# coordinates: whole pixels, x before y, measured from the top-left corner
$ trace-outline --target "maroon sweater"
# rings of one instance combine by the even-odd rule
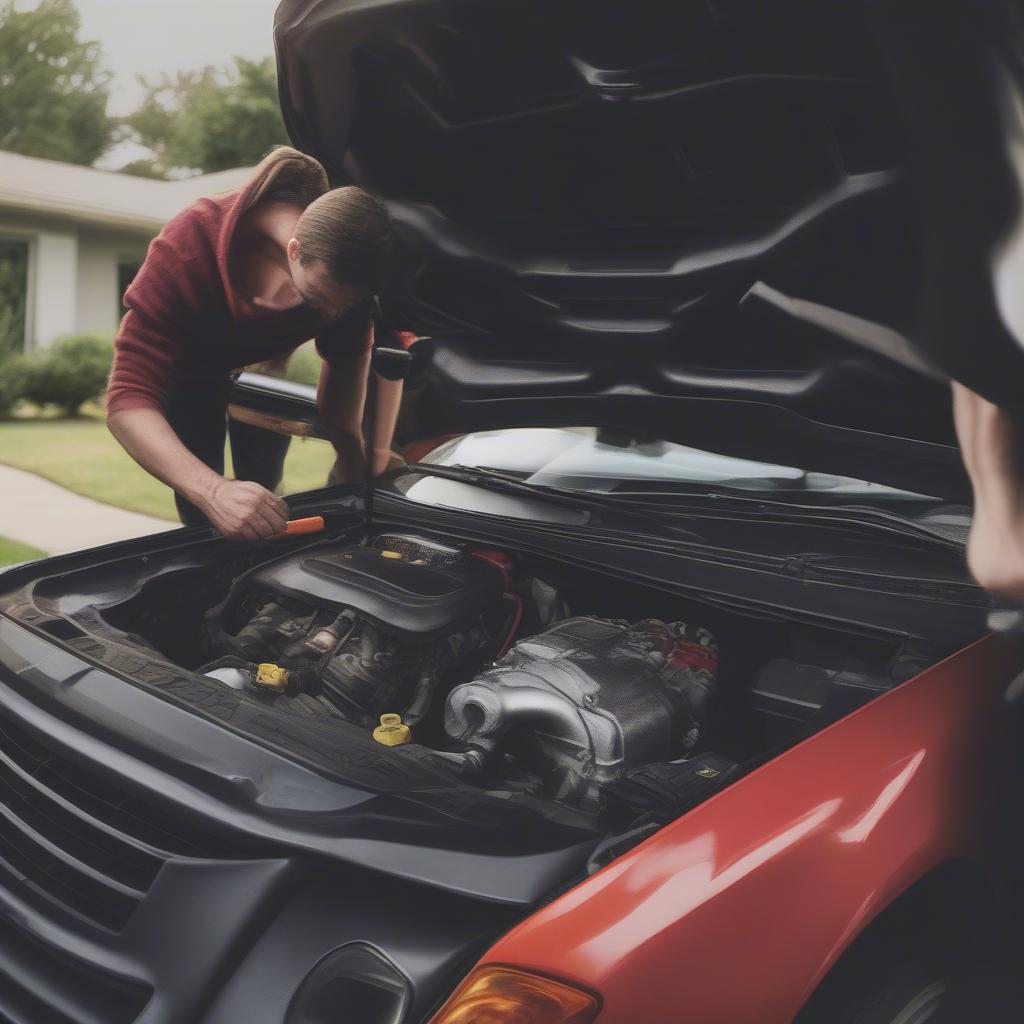
[[[330,360],[355,355],[360,347],[372,343],[368,303],[329,326],[318,313],[302,305],[287,311],[267,311],[254,306],[235,290],[230,273],[231,244],[241,214],[267,193],[277,176],[295,171],[296,164],[310,174],[322,193],[327,183],[319,164],[293,150],[282,149],[265,159],[244,187],[193,202],[167,224],[150,245],[145,262],[125,294],[126,312],[115,340],[115,356],[107,393],[107,414],[134,408],[163,408],[170,389],[197,381],[225,377],[234,370],[285,355],[314,336],[321,355]]]

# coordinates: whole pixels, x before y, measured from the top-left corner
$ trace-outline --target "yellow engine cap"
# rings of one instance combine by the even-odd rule
[[[402,553],[391,549],[382,549],[379,553],[381,557],[400,560],[404,557]]]
[[[373,730],[373,739],[382,745],[393,746],[405,744],[411,740],[411,728],[403,723],[400,715],[391,713],[380,715],[380,725]]]
[[[288,670],[272,663],[260,663],[257,668],[255,683],[259,686],[278,692],[286,691],[289,675]]]

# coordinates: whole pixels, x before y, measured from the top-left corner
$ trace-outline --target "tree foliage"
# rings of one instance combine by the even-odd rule
[[[0,150],[88,165],[102,154],[110,140],[111,126],[106,111],[111,74],[103,67],[99,43],[79,39],[80,18],[72,0],[43,0],[32,9],[17,9],[13,0],[0,0]]]
[[[0,417],[6,417],[13,411],[22,397],[28,374],[26,357],[19,354],[7,352],[0,354]]]
[[[273,146],[288,142],[279,110],[275,68],[271,57],[257,62],[235,57],[233,67],[226,69],[208,67],[200,71],[182,71],[153,79],[141,78],[146,93],[138,110],[123,120],[127,136],[151,149],[155,159],[125,170],[150,174],[182,168],[210,172],[254,164]]]

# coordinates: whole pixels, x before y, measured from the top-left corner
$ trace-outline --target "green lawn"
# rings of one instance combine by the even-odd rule
[[[0,537],[0,566],[5,566],[42,557],[47,553],[26,544]]]
[[[38,418],[0,422],[0,462],[43,476],[73,491],[116,506],[171,520],[177,519],[170,490],[139,468],[115,441],[100,418],[68,420]],[[333,449],[324,441],[293,439],[286,462],[282,493],[288,494],[323,486],[333,461]]]

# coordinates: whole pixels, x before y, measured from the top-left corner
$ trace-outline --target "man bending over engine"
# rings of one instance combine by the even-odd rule
[[[150,246],[146,260],[124,297],[127,310],[115,341],[115,358],[107,393],[107,422],[113,435],[142,467],[174,490],[180,518],[187,526],[209,522],[227,538],[245,540],[268,538],[284,529],[288,508],[273,491],[280,482],[288,439],[257,428],[231,423],[230,436],[237,480],[223,477],[226,411],[234,373],[245,366],[278,358],[314,337],[323,362],[318,394],[321,418],[338,455],[335,477],[342,480],[359,478],[363,463],[362,415],[370,363],[372,299],[384,277],[392,243],[392,228],[384,205],[356,185],[330,190],[321,164],[290,148],[280,148],[264,159],[243,187],[194,202],[169,222]],[[376,473],[386,466],[402,384],[380,380],[375,437],[368,439]]]

